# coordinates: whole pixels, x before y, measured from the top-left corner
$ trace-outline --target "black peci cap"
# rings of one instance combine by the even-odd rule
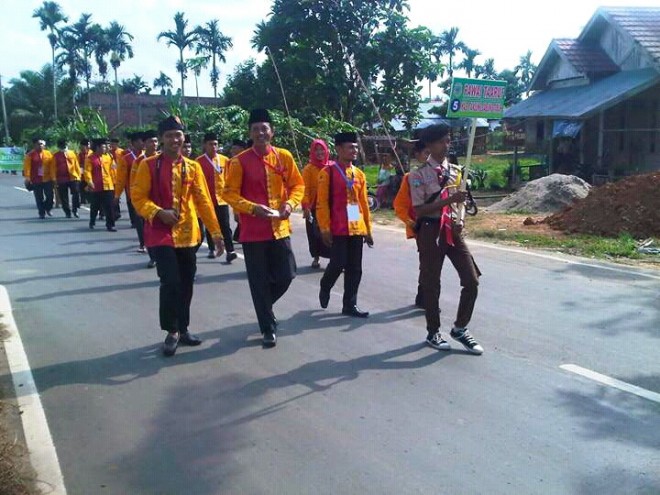
[[[171,116],[171,115],[160,122],[159,121],[158,128],[158,134],[161,135],[168,131],[174,130],[179,131],[184,131],[184,126],[180,118],[176,116]]]
[[[353,132],[343,132],[335,135],[334,140],[334,145],[340,145],[346,143],[358,143],[358,137],[357,133]]]
[[[269,112],[265,109],[261,108],[256,108],[258,109],[253,109],[250,113],[248,121],[248,126],[251,126],[252,124],[261,122],[268,123],[272,123],[271,117]]]

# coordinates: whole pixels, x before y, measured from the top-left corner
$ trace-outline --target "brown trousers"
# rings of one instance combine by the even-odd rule
[[[439,237],[439,220],[423,220],[416,236],[420,265],[420,279],[428,333],[433,334],[440,330],[440,320],[439,299],[441,287],[441,272],[446,255],[458,273],[462,288],[454,327],[466,328],[472,316],[478,292],[479,278],[481,274],[460,232],[456,229],[453,234],[454,246],[447,245],[445,234]]]

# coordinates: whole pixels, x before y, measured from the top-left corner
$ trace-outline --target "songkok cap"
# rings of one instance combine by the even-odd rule
[[[42,136],[40,135],[35,135],[32,140],[32,143],[36,143],[40,141],[44,140]]]
[[[335,135],[334,140],[334,145],[340,145],[346,143],[358,143],[358,138],[357,133],[353,132],[343,132]]]
[[[90,143],[88,138],[83,138],[79,141],[79,145],[84,146],[89,146]]]
[[[101,145],[106,144],[108,143],[108,139],[104,137],[100,137],[102,138],[93,138],[91,141],[92,148],[95,148]]]
[[[158,125],[158,130],[159,136],[166,132],[174,130],[177,131],[184,131],[184,126],[180,118],[176,116],[170,116],[162,120]]]
[[[422,140],[428,144],[435,142],[443,138],[448,135],[450,131],[450,127],[446,124],[435,124],[430,126],[423,129],[421,135]]]
[[[267,109],[260,108],[256,108],[258,109],[253,109],[250,113],[248,121],[248,127],[255,123],[262,123],[260,122],[268,123],[272,123],[271,117]]]
[[[117,143],[117,144],[121,141],[117,138],[114,138],[114,137],[110,139],[110,143]]]
[[[58,148],[64,148],[67,146],[67,142],[66,139],[61,139],[57,141],[57,144]]]
[[[248,139],[246,142],[246,148],[249,148],[253,146],[253,144],[254,144],[252,139]]]
[[[212,141],[218,141],[218,136],[217,134],[212,132],[209,132],[205,134],[204,133],[203,142]]]
[[[148,129],[148,130],[142,132],[141,135],[142,139],[144,140],[156,138],[158,137],[158,135],[156,131],[152,129]]]
[[[245,141],[238,139],[233,139],[232,142],[232,146],[237,146],[245,148],[247,145]]]
[[[190,134],[185,134],[184,137],[184,143],[188,143],[191,144],[191,138]]]

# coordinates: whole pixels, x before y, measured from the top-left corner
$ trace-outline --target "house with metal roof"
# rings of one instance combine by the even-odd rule
[[[547,153],[550,172],[578,174],[588,179],[601,176],[614,177],[660,169],[660,7],[603,7],[596,11],[577,39],[556,39],[551,42],[530,84],[531,96],[505,111],[505,119],[525,128],[525,151]]]

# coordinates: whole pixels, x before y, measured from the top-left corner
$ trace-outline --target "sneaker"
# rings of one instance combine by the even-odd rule
[[[455,340],[459,342],[471,353],[477,355],[481,355],[484,351],[481,345],[478,344],[468,331],[467,328],[463,329],[459,329],[453,328],[450,333],[451,337]]]
[[[447,351],[451,349],[450,344],[441,337],[440,331],[432,335],[428,335],[426,339],[426,344],[431,347],[437,350],[443,350]]]

